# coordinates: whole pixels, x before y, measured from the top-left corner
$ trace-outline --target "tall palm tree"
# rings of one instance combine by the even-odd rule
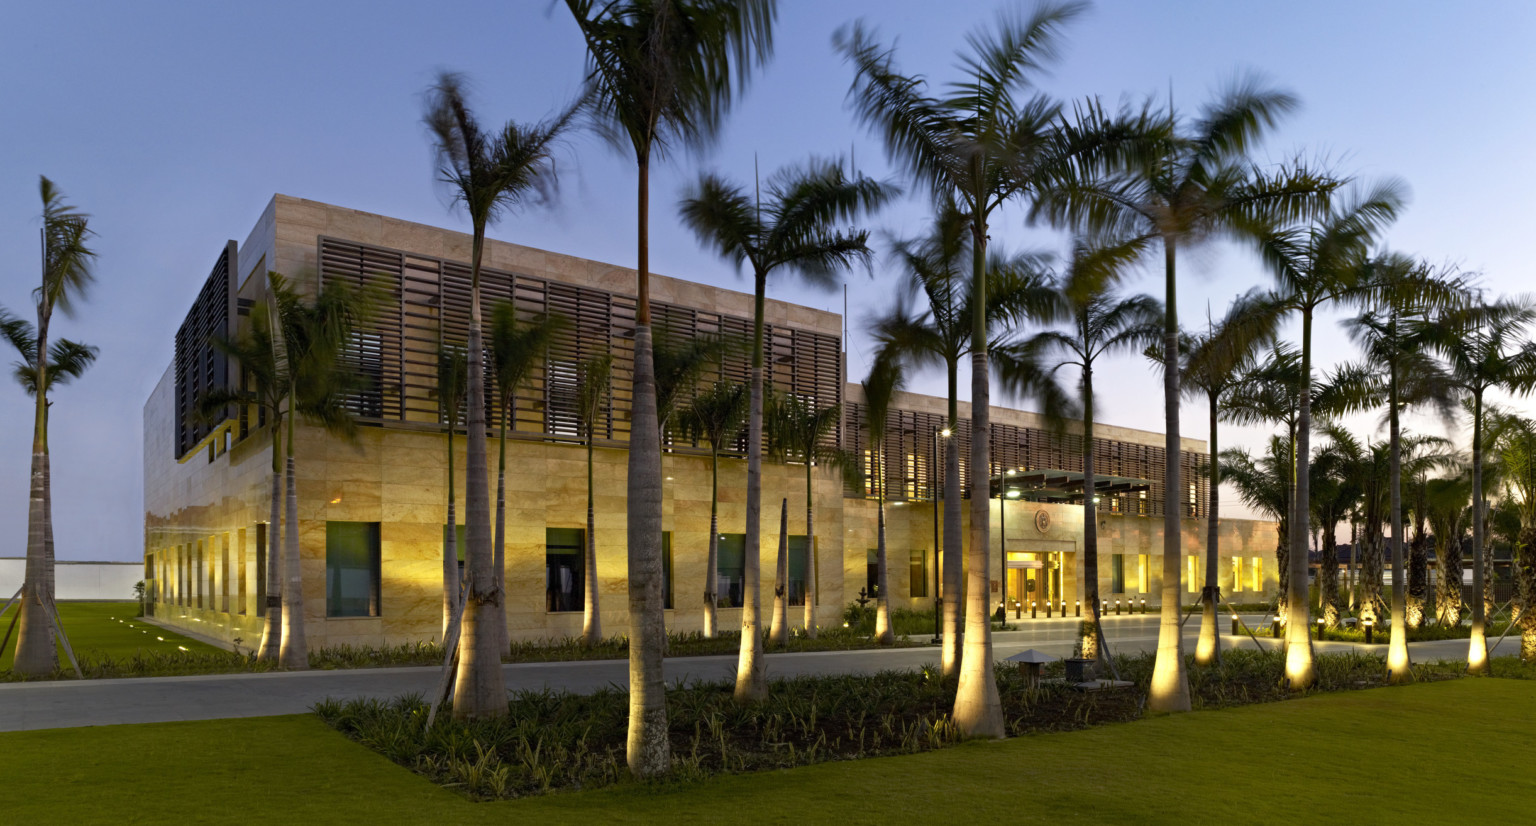
[[[1428,344],[1444,359],[1451,383],[1461,393],[1472,421],[1471,467],[1473,581],[1472,626],[1468,655],[1469,671],[1485,675],[1488,670],[1485,605],[1482,596],[1487,581],[1485,546],[1487,542],[1485,484],[1485,393],[1492,388],[1524,396],[1536,387],[1536,346],[1518,340],[1536,319],[1536,307],[1529,296],[1517,296],[1492,304],[1477,300],[1462,308],[1438,314]]]
[[[1023,377],[1052,376],[1062,365],[1078,368],[1082,410],[1083,488],[1084,538],[1083,542],[1084,596],[1090,610],[1078,629],[1079,645],[1083,658],[1102,659],[1108,656],[1101,643],[1097,529],[1097,488],[1095,463],[1094,396],[1095,363],[1102,357],[1143,350],[1158,338],[1163,312],[1158,301],[1146,295],[1120,296],[1112,290],[1121,269],[1141,253],[1139,242],[1115,247],[1095,248],[1079,246],[1058,285],[1063,300],[1062,315],[1071,319],[1069,331],[1047,330],[999,350],[997,360],[1002,386],[1013,389]]]
[[[935,96],[921,76],[901,74],[894,66],[894,49],[884,48],[861,23],[837,31],[833,43],[857,72],[850,93],[856,116],[883,140],[887,153],[940,204],[952,200],[967,218],[972,260],[971,375],[971,539],[968,566],[965,649],[960,670],[953,718],[967,735],[1001,738],[1005,729],[993,673],[991,627],[987,608],[990,535],[989,477],[979,470],[990,467],[990,372],[988,348],[986,261],[989,224],[994,211],[1011,200],[1034,197],[1069,173],[1073,158],[1091,155],[1104,145],[1099,138],[1111,130],[1083,136],[1061,122],[1059,105],[1039,93],[1019,99],[1030,87],[1031,76],[1057,57],[1061,29],[1085,9],[1081,3],[1041,4],[1028,16],[1002,11],[991,25],[973,31],[959,60],[963,76]]]
[[[1520,524],[1518,540],[1514,543],[1517,581],[1518,616],[1517,623],[1521,629],[1521,659],[1528,662],[1536,659],[1536,420],[1512,414],[1497,414],[1496,429],[1498,433],[1494,448],[1508,488],[1514,495],[1509,497],[1515,504]]]
[[[890,619],[885,511],[887,474],[885,440],[888,416],[892,409],[895,394],[903,389],[905,379],[900,360],[894,354],[882,351],[878,353],[869,375],[862,383],[865,407],[864,428],[869,435],[870,473],[877,502],[876,597],[875,637],[881,645],[892,645],[895,641]]]
[[[1134,153],[1108,177],[1080,179],[1081,185],[1062,187],[1037,203],[1037,210],[1057,221],[1117,238],[1142,237],[1160,240],[1164,259],[1164,368],[1166,463],[1164,483],[1163,574],[1158,651],[1149,693],[1149,707],[1156,711],[1186,711],[1191,707],[1184,669],[1179,586],[1181,550],[1181,482],[1179,470],[1181,373],[1178,367],[1177,252],[1219,235],[1251,240],[1269,228],[1304,218],[1316,212],[1337,183],[1297,162],[1268,173],[1249,163],[1247,153],[1281,117],[1298,106],[1295,96],[1266,88],[1255,78],[1239,78],[1191,124],[1180,123],[1170,103],[1163,130],[1151,151]]]
[[[842,405],[818,406],[813,399],[785,393],[775,403],[777,438],[772,440],[782,461],[803,463],[805,470],[806,496],[806,579],[803,594],[803,619],[806,636],[816,638],[815,605],[818,588],[818,572],[814,515],[815,471],[817,467],[841,469],[846,477],[856,468],[856,463],[835,445],[829,443],[842,419]]]
[[[1436,622],[1443,626],[1459,626],[1463,617],[1463,567],[1462,547],[1469,525],[1472,486],[1469,468],[1463,468],[1453,476],[1429,479],[1426,485],[1427,514],[1436,549],[1440,578],[1436,598]]]
[[[952,201],[939,204],[931,231],[921,239],[896,241],[896,256],[905,271],[907,284],[895,307],[872,324],[872,332],[882,345],[914,367],[942,364],[946,372],[948,408],[944,437],[958,433],[958,381],[960,361],[969,353],[973,312],[969,218]],[[1057,309],[1057,297],[1034,255],[1006,256],[994,249],[988,253],[986,298],[990,349],[995,349],[1028,318],[1046,318]],[[944,676],[956,676],[960,666],[960,637],[964,627],[962,527],[962,504],[959,452],[950,441],[944,451],[942,595],[941,666]],[[1016,390],[1038,393],[1055,389],[1048,382]],[[1041,403],[1050,410],[1061,407],[1066,399],[1044,398]]]
[[[1262,256],[1276,278],[1279,293],[1288,306],[1301,314],[1300,368],[1303,379],[1299,386],[1293,525],[1305,525],[1311,512],[1310,481],[1311,439],[1312,329],[1315,312],[1328,303],[1351,295],[1357,288],[1371,246],[1395,218],[1405,199],[1405,187],[1398,181],[1390,180],[1354,193],[1345,203],[1335,204],[1307,224],[1263,231],[1259,243]],[[1292,690],[1305,690],[1315,682],[1311,641],[1306,548],[1308,531],[1298,530],[1291,533],[1285,676]]]
[[[455,489],[456,483],[454,436],[462,423],[468,383],[468,354],[465,348],[449,344],[440,348],[437,359],[436,390],[440,420],[447,430],[447,504],[443,543],[443,606],[442,639],[445,646],[452,644],[459,631],[463,579],[460,562],[460,550],[457,545],[458,525]]]
[[[1362,493],[1362,481],[1353,471],[1354,467],[1344,453],[1330,445],[1318,451],[1309,466],[1313,519],[1323,532],[1318,579],[1319,610],[1326,625],[1330,629],[1339,627],[1340,618],[1338,586],[1337,526],[1348,519],[1358,506]]]
[[[746,386],[727,380],[718,380],[695,396],[683,417],[683,424],[690,438],[705,440],[710,450],[711,472],[710,524],[705,573],[703,634],[712,639],[718,632],[716,614],[719,601],[718,586],[719,533],[718,514],[718,474],[721,451],[736,441],[746,420],[748,396]]]
[[[1286,436],[1270,436],[1264,452],[1256,457],[1246,449],[1232,448],[1222,451],[1218,458],[1221,464],[1220,472],[1224,481],[1232,485],[1244,505],[1276,521],[1281,546],[1285,546],[1294,514],[1290,506],[1289,482],[1291,478],[1292,449]]]
[[[261,300],[252,306],[247,324],[232,339],[216,335],[210,343],[239,364],[242,374],[249,379],[249,389],[232,387],[211,389],[199,401],[199,410],[205,419],[222,418],[230,405],[243,405],[268,427],[271,444],[271,483],[266,562],[266,602],[260,609],[264,617],[262,636],[256,650],[257,659],[272,661],[279,660],[282,629],[281,521],[283,469],[282,440],[288,390],[287,364],[282,355],[278,325],[279,307],[297,300],[282,278],[269,273],[268,290]]]
[[[587,504],[584,583],[583,645],[590,647],[602,640],[597,569],[596,564],[594,469],[593,456],[597,427],[610,400],[612,355],[605,353],[590,358],[580,366],[578,381],[578,417],[586,446]]]
[[[1450,417],[1451,396],[1449,382],[1439,362],[1428,352],[1427,341],[1433,337],[1428,313],[1459,302],[1465,294],[1459,280],[1432,272],[1429,268],[1403,255],[1386,254],[1368,263],[1359,288],[1366,310],[1345,324],[1351,336],[1365,352],[1367,361],[1385,373],[1390,446],[1389,515],[1392,530],[1391,549],[1393,594],[1391,634],[1387,662],[1389,681],[1412,679],[1406,636],[1407,601],[1403,549],[1401,409],[1407,405],[1437,403],[1445,419]]]
[[[587,86],[598,127],[616,144],[632,149],[637,165],[637,299],[628,484],[628,525],[630,636],[630,711],[627,761],[630,771],[640,777],[664,774],[670,767],[662,666],[665,645],[661,553],[662,520],[660,447],[651,346],[649,283],[649,169],[652,161],[683,145],[702,146],[714,139],[735,93],[743,90],[752,69],[770,56],[776,5],[772,0],[627,0],[600,3],[590,0],[565,0],[583,35],[587,50]]]
[[[747,457],[747,486],[743,624],[735,695],[738,701],[747,702],[766,698],[767,686],[763,656],[760,611],[761,460],[764,428],[764,337],[766,288],[769,276],[781,268],[797,272],[815,284],[830,285],[837,276],[871,257],[866,230],[839,231],[835,225],[881,205],[893,194],[891,188],[865,177],[849,177],[838,162],[812,161],[804,166],[785,168],[769,178],[764,198],[742,186],[707,174],[685,195],[680,207],[682,219],[706,245],[752,271],[754,286],[754,320],[749,390]]]
[[[492,566],[498,591],[505,592],[505,508],[506,446],[509,423],[515,423],[515,403],[517,391],[536,367],[543,363],[550,343],[556,332],[565,327],[564,317],[556,315],[540,315],[526,322],[519,322],[512,302],[501,302],[493,307],[489,341],[490,357],[500,410],[497,485]],[[497,650],[507,651],[509,636],[504,611],[500,627],[501,638]]]
[[[505,623],[504,598],[494,571],[489,503],[485,377],[485,345],[482,325],[481,272],[486,227],[504,212],[548,195],[555,182],[552,155],[557,139],[579,107],[580,101],[552,119],[529,126],[508,122],[498,133],[484,130],[466,101],[465,81],[461,75],[443,72],[428,93],[425,117],[439,165],[439,178],[468,213],[472,229],[470,313],[467,338],[469,361],[467,389],[466,510],[466,607],[461,634],[453,714],[460,719],[499,717],[508,713],[501,670],[500,640]]]
[[[93,280],[94,251],[89,246],[89,216],[66,204],[54,183],[44,175],[38,184],[43,207],[41,283],[33,292],[36,312],[35,339],[33,357],[35,384],[46,390],[35,394],[25,574],[19,618],[20,628],[12,669],[18,674],[40,676],[52,673],[58,664],[51,616],[54,612],[54,581],[52,556],[51,487],[47,432],[48,414],[47,388],[52,386],[48,378],[48,359],[52,352],[49,337],[55,308],[72,317],[75,303],[84,298]]]
[[[1209,484],[1205,577],[1202,593],[1202,621],[1196,649],[1196,663],[1205,667],[1219,662],[1218,604],[1220,593],[1218,566],[1219,554],[1220,475],[1219,424],[1226,398],[1241,376],[1254,367],[1260,346],[1274,341],[1278,319],[1277,305],[1272,296],[1254,289],[1236,298],[1219,322],[1210,323],[1204,333],[1183,334],[1180,339],[1181,386],[1187,395],[1204,394],[1208,406],[1209,426],[1208,449],[1212,460],[1208,462]]]

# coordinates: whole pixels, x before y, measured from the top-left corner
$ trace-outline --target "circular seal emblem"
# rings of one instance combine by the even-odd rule
[[[1037,530],[1041,533],[1047,533],[1051,525],[1051,518],[1049,512],[1042,509],[1037,511],[1034,516],[1034,523]]]

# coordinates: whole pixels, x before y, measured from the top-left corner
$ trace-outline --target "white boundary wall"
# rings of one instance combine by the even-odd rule
[[[134,600],[133,585],[143,579],[144,567],[141,562],[83,562],[55,561],[56,600]],[[22,586],[25,570],[24,558],[6,557],[0,559],[0,607]]]

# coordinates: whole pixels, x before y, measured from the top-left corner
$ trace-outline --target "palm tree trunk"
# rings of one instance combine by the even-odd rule
[[[462,597],[463,583],[458,562],[456,505],[453,440],[457,413],[456,409],[448,422],[448,471],[446,525],[444,538],[443,569],[443,645],[447,645],[449,640],[456,639],[460,616],[458,607]]]
[[[594,474],[593,451],[594,429],[590,423],[587,429],[586,459],[587,463],[587,499],[584,586],[584,611],[582,643],[588,647],[596,645],[602,638],[596,558]]]
[[[279,661],[283,668],[299,670],[308,668],[308,656],[304,614],[303,579],[300,551],[296,483],[294,437],[296,413],[293,409],[296,405],[290,401],[290,413],[287,419],[287,437],[285,471],[283,577],[284,591],[282,602],[283,620]],[[295,399],[294,394],[290,390],[290,400]]]
[[[1165,313],[1164,336],[1165,444],[1163,549],[1159,640],[1147,705],[1153,712],[1183,712],[1191,709],[1187,676],[1185,670],[1179,598],[1182,535],[1180,513],[1181,474],[1180,469],[1181,442],[1180,435],[1180,375],[1178,361],[1178,326],[1176,296],[1176,242],[1165,237]]]
[[[816,542],[814,530],[814,467],[811,457],[815,451],[808,451],[806,459],[806,490],[807,494],[806,517],[806,580],[804,590],[804,624],[806,636],[811,639],[817,638],[817,628],[815,620],[815,605],[817,589],[817,565]]]
[[[787,497],[781,501],[781,514],[778,547],[776,561],[775,594],[770,625],[769,641],[772,646],[781,648],[786,646],[788,631],[787,608],[787,551],[788,545],[787,522]]]
[[[891,622],[889,601],[885,507],[885,492],[886,470],[884,456],[883,438],[877,441],[872,437],[871,442],[878,455],[879,476],[877,497],[876,611],[874,637],[882,645],[893,645],[895,641]]]
[[[1358,574],[1360,557],[1359,534],[1359,523],[1356,517],[1352,516],[1350,520],[1350,560],[1347,579],[1349,588],[1348,599],[1348,610],[1354,612],[1357,608],[1356,586],[1358,581]]]
[[[1536,661],[1536,524],[1524,524],[1521,529],[1518,543],[1514,549],[1515,559],[1514,569],[1518,584],[1517,595],[1518,615],[1512,621],[1517,623],[1521,630],[1521,642],[1520,659],[1525,663]]]
[[[1305,306],[1302,313],[1301,384],[1298,396],[1298,411],[1293,464],[1294,494],[1290,521],[1289,576],[1287,606],[1285,677],[1291,690],[1298,691],[1308,688],[1315,682],[1308,591],[1308,538],[1310,534],[1310,480],[1309,476],[1311,409],[1311,351],[1312,307]]]
[[[50,309],[45,295],[39,302],[36,358],[34,364],[36,384],[34,430],[28,512],[28,534],[23,595],[19,609],[19,630],[12,669],[19,674],[38,677],[51,674],[57,669],[58,661],[50,615],[54,597],[50,583],[52,579],[52,565],[45,548],[50,530],[49,521],[51,488],[49,455],[47,449],[47,382],[48,324]]]
[[[1098,520],[1095,499],[1096,477],[1094,439],[1094,416],[1091,360],[1085,356],[1082,372],[1082,389],[1084,410],[1082,440],[1084,485],[1083,522],[1083,588],[1088,607],[1086,618],[1079,624],[1078,643],[1082,658],[1100,660],[1108,655],[1099,648],[1100,598],[1097,535]]]
[[[1389,682],[1402,682],[1412,678],[1406,635],[1406,589],[1403,546],[1403,523],[1401,505],[1401,438],[1398,405],[1398,389],[1397,366],[1395,356],[1389,363],[1389,397],[1390,467],[1389,478],[1392,578],[1392,616],[1389,648],[1387,662]]]
[[[630,622],[629,673],[630,704],[626,753],[627,765],[633,775],[644,778],[668,773],[671,765],[663,668],[666,644],[661,561],[662,510],[662,473],[651,328],[648,261],[648,207],[649,179],[648,154],[638,159],[637,298],[630,442],[627,485],[628,505],[627,539],[628,599]]]
[[[1338,627],[1339,619],[1337,571],[1338,567],[1336,522],[1332,521],[1322,527],[1324,537],[1320,557],[1320,564],[1318,577],[1320,612],[1327,628],[1332,629]]]
[[[1409,542],[1406,567],[1407,571],[1407,605],[1406,624],[1409,629],[1419,629],[1424,623],[1428,600],[1427,537],[1423,520],[1422,494],[1416,494],[1418,504],[1414,509],[1414,529],[1412,538]]]
[[[1281,522],[1276,551],[1277,585],[1276,617],[1287,623],[1290,621],[1288,611],[1291,574],[1291,544],[1290,527],[1294,522],[1294,511],[1296,499],[1295,480],[1297,424],[1297,419],[1293,417],[1288,424],[1288,443],[1290,472],[1285,481],[1285,517]]]
[[[971,472],[971,546],[968,556],[968,575],[965,647],[960,669],[953,718],[961,732],[970,737],[1003,738],[1006,732],[994,671],[988,598],[990,591],[990,476],[990,396],[987,330],[985,265],[987,228],[984,220],[974,219],[972,226],[972,293],[973,309],[971,351],[972,367]]]
[[[718,446],[711,445],[711,482],[710,523],[705,576],[703,633],[706,638],[713,638],[717,635],[718,577],[718,544],[719,536],[718,513],[718,481],[719,451]]]
[[[495,512],[495,530],[493,543],[493,573],[497,591],[505,595],[505,518],[506,504],[505,489],[506,467],[506,447],[508,423],[511,413],[512,394],[508,393],[503,405],[500,425],[497,488]],[[498,657],[509,651],[510,633],[505,613],[503,612],[502,620],[498,625]]]
[[[744,552],[744,603],[742,609],[742,633],[734,696],[739,703],[755,702],[767,698],[767,688],[760,615],[761,452],[763,435],[763,358],[764,310],[766,283],[762,272],[755,275],[753,352],[750,376],[747,460],[747,497]]]
[[[265,619],[262,637],[258,650],[258,660],[279,661],[282,626],[282,619],[280,529],[280,511],[282,500],[281,442],[282,424],[274,409],[272,428],[272,477],[270,499],[270,510],[267,534],[268,548],[266,556],[266,570],[258,573],[266,578],[266,600],[262,609]]]
[[[1486,577],[1484,543],[1485,528],[1482,514],[1485,508],[1482,480],[1483,443],[1482,389],[1473,392],[1472,474],[1473,584],[1472,615],[1468,654],[1468,673],[1484,675],[1489,673],[1488,653],[1486,637],[1486,615],[1483,595]],[[1455,588],[1459,599],[1462,592],[1459,570]]]
[[[1209,486],[1206,547],[1205,582],[1202,592],[1202,617],[1196,652],[1196,664],[1203,666],[1212,666],[1220,663],[1220,640],[1218,624],[1218,602],[1220,598],[1219,575],[1219,492],[1220,478],[1218,441],[1219,391],[1208,394],[1209,422],[1208,452],[1209,458]]]
[[[959,452],[954,441],[958,432],[958,362],[952,358],[948,363],[948,430],[950,435],[944,444],[945,456],[943,536],[944,557],[942,564],[943,589],[942,593],[943,623],[942,627],[941,666],[943,677],[956,676],[960,670],[965,609],[961,482],[959,468]]]

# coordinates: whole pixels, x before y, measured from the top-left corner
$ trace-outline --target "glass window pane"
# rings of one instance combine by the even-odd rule
[[[546,610],[552,612],[582,611],[584,606],[584,531],[580,529],[558,528],[547,528],[546,533]]]
[[[1125,593],[1124,554],[1112,554],[1111,559],[1111,593]]]
[[[911,550],[909,560],[910,598],[925,598],[927,594],[927,550]]]
[[[741,607],[744,603],[744,578],[745,534],[720,534],[718,538],[717,595],[721,607]]]
[[[790,535],[788,539],[788,604],[792,606],[803,606],[805,602],[806,585],[810,568],[807,540],[805,536]]]
[[[663,532],[662,546],[664,609],[673,610],[673,577],[672,532]]]
[[[379,581],[380,525],[375,522],[326,522],[326,595],[327,617],[379,616]]]

